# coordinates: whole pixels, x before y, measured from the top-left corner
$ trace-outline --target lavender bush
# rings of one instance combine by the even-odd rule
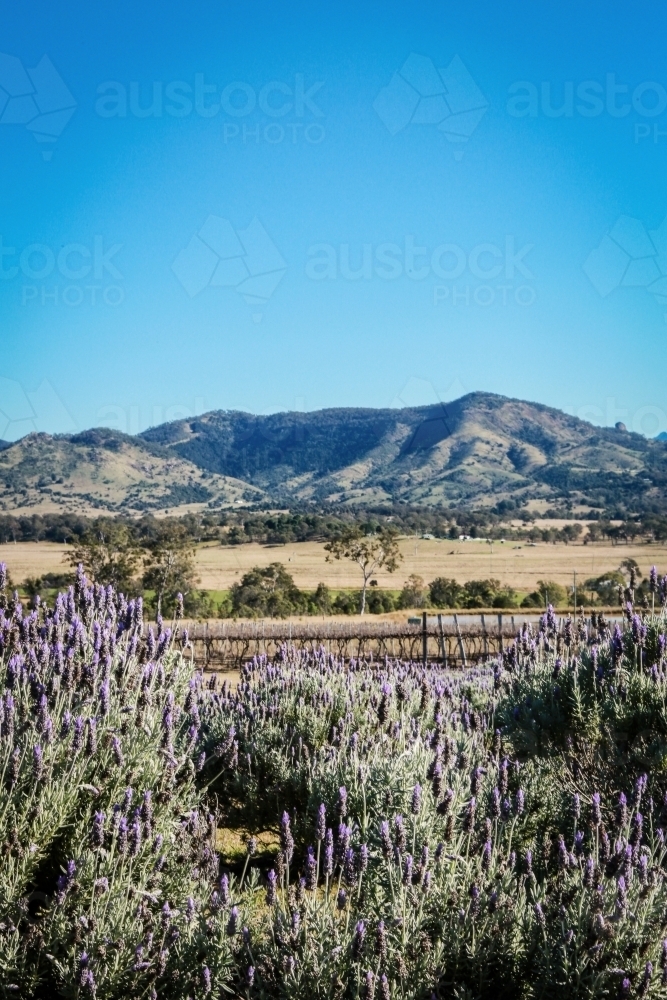
[[[575,998],[664,996],[667,989],[667,869],[663,828],[667,826],[666,620],[659,606],[638,616],[629,606],[623,623],[558,621],[550,608],[536,633],[526,626],[498,662],[462,673],[391,660],[342,662],[322,649],[307,653],[285,647],[274,663],[260,657],[246,665],[238,688],[205,683],[187,658],[187,639],[177,624],[145,627],[140,603],[87,584],[82,574],[51,611],[3,598],[0,616],[0,838],[0,991],[11,997],[120,997],[373,998]],[[248,837],[244,864],[223,870],[216,850],[218,825],[243,829]],[[271,831],[277,846],[268,863],[254,856],[261,831]]]
[[[202,810],[202,794],[197,790],[193,749],[199,735],[194,695],[199,680],[177,650],[174,633],[162,625],[141,644],[142,606],[107,589],[89,586],[80,572],[75,585],[49,612],[39,605],[27,615],[16,598],[8,603],[3,588],[0,618],[0,772],[2,787],[0,802],[0,993],[16,997],[220,996],[224,992],[237,942],[227,931],[229,901],[223,901],[217,886],[218,860],[214,851],[215,819]]]

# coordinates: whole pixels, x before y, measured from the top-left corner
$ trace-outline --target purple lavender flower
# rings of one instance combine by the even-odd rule
[[[369,862],[369,852],[368,848],[366,844],[361,844],[359,851],[359,871],[362,876],[367,870]]]
[[[73,883],[76,870],[76,865],[74,861],[70,860],[67,865],[65,872],[58,877],[56,884],[57,890],[56,895],[56,899],[58,903],[62,904]]]
[[[388,683],[384,683],[382,686],[382,696],[378,708],[378,718],[381,725],[385,725],[389,718],[392,694],[392,686]]]
[[[116,735],[112,739],[112,753],[117,767],[122,767],[124,763],[124,757],[120,740]]]
[[[347,814],[347,792],[345,787],[341,786],[338,793],[337,810],[340,820],[344,820]]]
[[[543,909],[539,902],[534,905],[534,911],[538,925],[544,931],[546,924],[546,920]]]
[[[359,959],[362,953],[366,936],[366,927],[364,921],[360,920],[356,924],[352,942],[352,955],[355,960]]]
[[[139,853],[141,848],[142,834],[140,820],[135,820],[130,827],[129,836],[129,843],[130,855],[135,858]]]
[[[342,910],[346,908],[347,902],[347,895],[345,890],[341,888],[338,892],[336,901],[337,909]]]
[[[104,832],[105,814],[102,812],[95,812],[93,821],[93,825],[91,837],[92,846],[98,848],[102,847],[104,843]]]
[[[117,842],[117,849],[120,855],[124,855],[127,853],[128,845],[128,825],[126,817],[122,815],[118,823]]]
[[[617,907],[620,911],[624,911],[627,906],[627,890],[625,878],[621,875],[617,881]]]
[[[334,852],[333,835],[331,829],[328,829],[325,848],[324,871],[325,878],[331,878],[334,870]]]
[[[650,567],[649,576],[649,592],[652,594],[656,594],[658,587],[658,574],[657,567],[654,565]]]
[[[396,847],[399,852],[404,852],[406,848],[406,833],[403,818],[399,813],[394,818],[394,839]]]
[[[380,826],[380,837],[382,846],[383,856],[387,859],[392,855],[392,845],[388,821],[382,820]]]
[[[255,969],[253,966],[249,966],[246,971],[246,981],[249,988],[253,988],[252,987],[254,983],[255,973]]]
[[[308,847],[305,866],[306,876],[306,888],[310,891],[315,891],[317,887],[317,862],[312,847]]]
[[[602,821],[601,808],[601,798],[599,793],[595,792],[592,796],[591,805],[591,814],[592,822],[595,827],[599,827]]]
[[[319,843],[324,840],[326,833],[326,810],[324,804],[320,804],[316,824],[316,839]]]
[[[403,885],[407,887],[412,884],[413,864],[413,859],[410,854],[406,854],[403,860],[403,870],[402,877]]]
[[[100,715],[105,716],[109,715],[110,699],[110,685],[108,680],[104,680],[100,688],[99,694],[100,710]]]
[[[277,877],[275,871],[270,870],[267,877],[268,883],[266,897],[266,902],[268,906],[274,906],[277,899]]]
[[[84,729],[85,725],[84,720],[81,716],[77,716],[74,721],[74,730],[72,744],[72,751],[75,755],[82,750],[84,739]]]
[[[411,811],[414,816],[419,814],[421,807],[422,790],[421,785],[417,783],[413,788],[411,804]]]
[[[237,932],[238,927],[239,911],[238,907],[233,906],[230,911],[226,932],[228,936],[233,937]]]
[[[35,782],[40,782],[44,775],[44,764],[42,747],[37,743],[33,748],[33,775]]]
[[[466,833],[471,834],[474,829],[476,809],[476,800],[474,796],[468,801],[464,817],[463,828]]]
[[[519,788],[516,793],[515,798],[515,811],[517,816],[521,816],[524,810],[525,802],[525,798],[523,790]]]
[[[489,871],[491,865],[492,855],[492,844],[490,840],[487,840],[484,845],[482,852],[481,863],[482,869],[485,873]]]
[[[97,721],[94,717],[90,717],[87,721],[86,744],[86,756],[91,757],[97,752]]]
[[[285,811],[282,816],[281,823],[281,832],[280,836],[281,844],[281,849],[289,866],[293,855],[294,847],[294,841],[291,832],[289,814]]]
[[[622,791],[619,795],[617,810],[617,824],[621,827],[626,826],[628,819],[628,814],[627,799],[624,793]]]
[[[109,887],[108,879],[105,877],[101,877],[96,879],[94,885],[94,890],[96,895],[100,896],[104,894],[108,891]]]

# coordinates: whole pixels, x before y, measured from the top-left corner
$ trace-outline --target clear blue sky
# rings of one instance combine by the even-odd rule
[[[14,438],[31,429],[57,431],[107,424],[132,432],[168,418],[217,407],[259,411],[357,405],[382,406],[432,402],[479,389],[545,402],[604,424],[620,419],[650,435],[667,428],[667,76],[666,8],[654,2],[468,3],[386,2],[278,5],[261,2],[117,3],[37,2],[4,13],[0,67],[0,329],[0,436]]]

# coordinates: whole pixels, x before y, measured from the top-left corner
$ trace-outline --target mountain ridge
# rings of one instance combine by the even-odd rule
[[[509,506],[574,504],[624,513],[661,512],[667,510],[667,442],[647,439],[622,427],[600,428],[548,406],[477,391],[448,403],[398,409],[339,407],[307,412],[293,411],[261,416],[233,410],[219,410],[153,427],[135,437],[99,427],[71,435],[32,434],[0,450],[0,507],[6,511],[66,510],[89,515],[179,511],[256,504],[280,506],[309,505],[361,508],[400,503],[433,508],[492,508],[503,502]]]
[[[608,505],[615,490],[627,503],[638,498],[662,506],[667,496],[667,450],[662,442],[655,443],[627,430],[597,427],[546,405],[476,391],[450,403],[398,409],[338,408],[257,416],[237,411],[216,411],[146,430],[141,438],[172,450],[203,468],[247,481],[282,501],[292,500],[359,505],[390,501],[449,506],[461,503],[487,504],[497,493],[521,499],[549,498],[566,491],[592,495],[583,498]],[[640,490],[638,477],[645,473],[648,480]]]

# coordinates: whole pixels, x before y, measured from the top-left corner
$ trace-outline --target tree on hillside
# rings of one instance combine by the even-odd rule
[[[186,611],[196,612],[197,604],[195,588],[198,581],[195,572],[193,541],[186,528],[182,523],[172,521],[162,522],[156,536],[150,544],[144,566],[143,585],[146,589],[154,591],[157,615],[165,611],[171,613],[175,605],[176,597],[179,592],[183,595]]]
[[[74,568],[81,562],[89,579],[103,585],[111,585],[116,589],[127,593],[136,587],[136,575],[139,562],[139,549],[127,524],[112,520],[95,522],[75,544],[67,559]]]
[[[327,561],[337,560],[345,558],[357,563],[361,570],[363,581],[360,600],[360,613],[364,615],[366,607],[366,594],[369,581],[377,570],[384,569],[391,573],[396,570],[402,557],[397,545],[398,533],[394,528],[383,527],[373,534],[366,534],[358,524],[345,527],[341,534],[323,546],[328,553]]]

